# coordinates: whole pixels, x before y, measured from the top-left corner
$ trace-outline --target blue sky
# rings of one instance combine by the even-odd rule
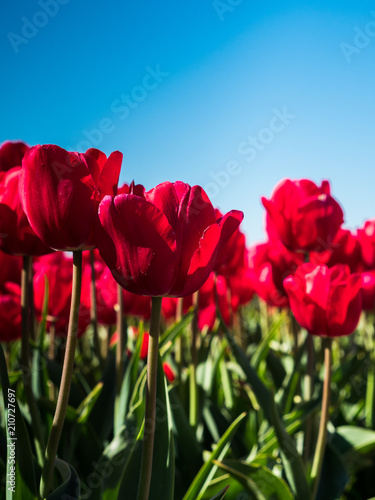
[[[264,240],[261,195],[269,196],[275,184],[284,177],[298,178],[307,177],[317,182],[327,178],[331,181],[332,193],[343,206],[347,227],[354,229],[375,214],[375,124],[375,2],[336,1],[332,2],[209,0],[141,2],[64,0],[22,0],[1,6],[0,27],[0,55],[2,63],[0,140],[21,139],[30,144],[54,143],[69,149],[82,151],[93,145],[107,153],[117,149],[125,153],[121,180],[142,183],[148,189],[165,180],[180,180],[205,187],[215,205],[225,211],[235,208],[245,211],[243,226],[249,242]]]

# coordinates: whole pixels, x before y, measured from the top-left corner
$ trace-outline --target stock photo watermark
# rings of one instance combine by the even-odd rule
[[[249,163],[253,162],[261,152],[265,150],[270,143],[274,140],[276,136],[285,130],[296,117],[296,115],[288,112],[287,107],[283,106],[281,110],[276,108],[272,110],[272,115],[266,127],[260,128],[255,135],[250,135],[240,142],[237,147],[237,152],[240,158],[232,159],[226,163],[225,168],[214,172],[212,170],[209,174],[211,180],[202,186],[210,198],[214,198],[218,196],[222,190],[228,187],[232,178],[241,174],[243,170],[242,159]]]
[[[350,64],[352,62],[352,58],[354,54],[359,55],[363,49],[369,46],[373,38],[375,38],[375,10],[370,11],[370,12],[371,19],[362,27],[355,26],[353,29],[354,31],[354,36],[350,43],[342,41],[339,46],[345,58],[346,62]]]
[[[243,0],[213,0],[212,4],[220,20],[222,21],[225,19],[225,15],[234,11],[236,7],[243,3]]]
[[[7,463],[9,472],[7,474],[7,490],[10,492],[15,493],[16,483],[16,450],[15,452],[16,445],[15,441],[17,440],[16,435],[15,414],[16,416],[15,395],[15,390],[8,388],[8,394],[7,417],[7,427],[8,431],[7,446],[8,450],[7,457]]]
[[[144,75],[142,79],[137,85],[133,86],[129,92],[122,94],[112,101],[110,108],[112,113],[112,117],[105,117],[99,121],[96,127],[82,130],[83,140],[77,143],[75,147],[68,146],[68,150],[73,151],[83,151],[93,147],[97,148],[102,143],[104,136],[114,132],[116,129],[115,116],[117,120],[125,120],[130,114],[134,110],[139,106],[141,102],[145,101],[151,92],[158,88],[170,74],[170,73],[161,69],[159,64],[153,67],[146,66]]]
[[[17,32],[9,32],[7,35],[8,40],[14,51],[17,55],[19,52],[21,47],[28,44],[30,40],[34,38],[39,32],[43,28],[49,23],[50,19],[55,17],[60,10],[61,6],[68,4],[71,0],[39,0],[37,3],[41,10],[37,10],[31,17],[21,16],[21,29]]]

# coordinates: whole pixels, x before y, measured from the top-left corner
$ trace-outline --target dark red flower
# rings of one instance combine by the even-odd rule
[[[262,202],[267,211],[266,228],[270,239],[278,238],[289,250],[320,251],[329,248],[338,230],[343,222],[343,213],[341,207],[330,194],[330,187],[328,181],[323,181],[320,187],[308,179],[294,180],[284,179],[275,187],[270,200],[262,197]]]
[[[52,249],[47,246],[35,233],[31,227],[24,211],[22,207],[19,195],[19,178],[22,167],[15,167],[6,172],[0,172],[0,249],[8,254],[36,256],[52,252]]]
[[[2,144],[0,148],[0,171],[7,171],[17,166],[21,166],[23,157],[26,152],[29,148],[26,144],[20,141],[7,141]]]
[[[227,278],[227,286],[230,290],[232,311],[236,312],[240,306],[248,303],[252,298],[255,292],[254,287],[254,272],[248,266],[243,266],[238,268],[235,274],[232,275]]]
[[[373,311],[375,310],[375,271],[366,271],[361,273],[362,281],[362,306],[364,310]]]
[[[375,218],[365,221],[363,228],[357,229],[357,237],[360,245],[361,251],[362,260],[367,269],[375,269]]]
[[[34,303],[37,316],[40,318],[42,314],[45,292],[45,280],[48,279],[48,314],[55,324],[56,335],[61,336],[66,336],[69,318],[72,288],[72,258],[67,256],[62,252],[55,252],[55,253],[41,257],[34,262]],[[82,335],[86,329],[90,322],[90,309],[81,303],[79,315],[78,334]]]
[[[149,334],[148,332],[144,332],[141,349],[140,354],[140,359],[144,360],[145,359],[146,359],[148,354],[149,338]]]
[[[25,155],[22,163],[23,167],[20,176],[20,194],[22,205],[32,227],[38,236],[50,247],[59,250],[82,250],[94,247],[94,229],[98,206],[102,198],[106,195],[116,195],[118,178],[121,166],[122,156],[121,152],[114,152],[107,158],[100,150],[90,149],[84,154],[69,152],[55,145],[45,145],[30,148]]]
[[[249,249],[249,266],[253,273],[252,286],[259,297],[270,305],[278,307],[288,307],[289,303],[288,297],[285,291],[283,282],[286,277],[295,272],[299,265],[303,263],[303,254],[289,251],[279,241],[275,240],[264,243],[255,245]]]
[[[351,334],[355,329],[359,320],[362,308],[362,279],[361,274],[351,274],[348,266],[339,264],[329,268],[324,265],[315,265],[311,263],[305,263],[298,268],[294,276],[290,276],[284,280],[284,286],[289,298],[291,308],[296,319],[302,327],[306,329],[312,334],[333,337]]]
[[[15,341],[21,337],[21,291],[20,286],[14,283],[6,283],[3,290],[0,294],[0,341],[7,342]]]
[[[96,283],[95,288],[96,292],[97,314],[99,324],[108,325],[116,324],[117,317],[116,308],[118,300],[117,289],[118,285],[109,269],[101,258],[97,250],[94,250],[95,261],[94,263]],[[123,305],[123,311],[125,315],[137,316],[145,319],[149,319],[151,314],[151,298],[134,294],[122,289]],[[84,252],[81,302],[90,310],[91,304],[91,264],[89,256],[89,252]]]
[[[310,261],[316,264],[324,264],[330,267],[337,264],[347,264],[352,272],[357,272],[362,269],[361,250],[360,244],[356,235],[352,234],[351,231],[344,229],[339,229],[333,241],[330,249],[320,252],[311,252],[309,257]]]
[[[22,257],[5,254],[5,253],[0,251],[0,290],[3,290],[6,282],[13,282],[19,285],[21,282],[21,273],[23,264],[22,261]]]
[[[217,220],[214,209],[204,190],[198,186],[191,187],[181,182],[172,183],[166,182],[145,193],[143,186],[132,186],[131,194],[123,194],[113,198],[107,195],[101,203],[99,209],[99,220],[96,242],[102,257],[112,272],[116,280],[128,291],[142,295],[159,296],[167,295],[180,296],[191,294],[201,287],[214,267],[216,258],[223,245],[231,236],[242,220],[244,214],[233,210]]]
[[[173,383],[175,379],[175,375],[169,363],[165,362],[163,364],[163,369],[167,379],[170,383]]]
[[[245,258],[246,247],[245,236],[238,227],[229,239],[224,244],[218,254],[214,268],[214,270],[217,274],[228,277],[234,274],[239,267],[243,266]],[[217,208],[215,212],[218,219],[222,217],[222,214]]]

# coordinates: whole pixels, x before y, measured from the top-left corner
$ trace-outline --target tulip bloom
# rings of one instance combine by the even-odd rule
[[[375,268],[375,218],[366,221],[363,227],[357,230],[357,235],[361,250],[362,260],[365,266],[370,270]]]
[[[22,165],[22,160],[24,155],[29,148],[26,144],[20,141],[6,141],[0,148],[0,172],[8,171],[14,167]]]
[[[102,198],[106,195],[116,195],[118,178],[121,166],[122,156],[121,152],[114,152],[107,158],[100,150],[90,149],[84,154],[69,152],[55,145],[39,145],[29,149],[25,155],[22,162],[23,167],[20,176],[20,196],[23,208],[35,233],[50,247],[59,250],[81,250],[94,248],[94,229],[98,206]]]
[[[0,290],[3,289],[6,282],[11,282],[15,283],[19,285],[21,282],[22,257],[5,254],[5,253],[0,251]]]
[[[277,307],[289,307],[289,302],[288,297],[285,291],[283,282],[285,278],[296,271],[299,265],[303,264],[303,255],[300,253],[292,252],[286,249],[278,240],[255,245],[249,249],[249,266],[253,273],[253,277],[252,281],[254,289],[258,296],[268,304]]]
[[[224,244],[217,257],[214,271],[218,274],[227,277],[232,275],[244,264],[246,248],[245,241],[245,236],[238,227],[233,234]],[[220,211],[215,210],[217,218],[223,217]]]
[[[349,266],[341,265],[336,265],[331,268],[310,263],[305,263],[298,268],[294,276],[290,276],[284,280],[284,286],[289,298],[291,308],[296,319],[300,325],[315,335],[333,337],[351,334],[355,329],[359,320],[362,308],[362,278],[360,274],[350,274]]]
[[[374,311],[375,307],[375,271],[367,271],[361,273],[362,281],[362,306],[363,310],[368,311]]]
[[[34,266],[35,273],[34,278],[34,303],[37,316],[41,317],[42,313],[45,293],[45,278],[48,278],[49,290],[48,315],[53,319],[57,336],[65,337],[67,334],[67,328],[69,319],[72,288],[72,259],[68,257],[62,252],[56,252],[52,254],[44,256],[35,261]],[[78,332],[78,336],[82,335],[85,331],[90,322],[90,309],[81,303],[79,317]]]
[[[142,295],[159,296],[184,296],[193,293],[201,287],[214,267],[216,258],[223,245],[237,228],[243,217],[242,212],[232,211],[217,220],[214,209],[204,190],[198,186],[191,187],[181,182],[172,183],[166,182],[145,193],[143,186],[132,186],[130,194],[122,194],[113,198],[107,195],[100,204],[96,243],[102,257],[110,269],[116,281],[128,291]]]
[[[14,283],[6,283],[0,294],[0,342],[7,342],[14,341],[21,338],[21,291],[20,286]]]
[[[363,266],[361,258],[361,249],[360,244],[356,235],[351,233],[351,231],[343,229],[339,229],[332,243],[331,248],[322,252],[311,252],[309,261],[318,264],[324,264],[330,267],[337,264],[347,264],[352,272],[359,272],[362,270]]]
[[[5,172],[0,172],[0,249],[5,252],[13,255],[36,256],[52,252],[52,249],[47,246],[35,233],[31,227],[24,211],[22,207],[19,195],[19,178],[22,167],[15,167]]]
[[[267,233],[270,239],[279,239],[289,250],[320,251],[329,248],[338,230],[343,222],[343,213],[341,207],[330,194],[330,187],[328,181],[323,181],[321,187],[306,179],[296,180],[284,179],[276,186],[269,200],[262,196],[262,202],[267,211],[266,222]]]
[[[101,258],[97,250],[94,250],[95,284],[97,311],[97,319],[99,324],[108,325],[116,324],[117,318],[116,307],[118,302],[117,291],[118,285],[114,279],[112,274]],[[151,314],[151,298],[134,294],[122,289],[123,305],[123,314],[140,317],[144,319],[149,319]],[[84,259],[82,284],[81,303],[89,310],[91,306],[91,266],[88,255],[84,255]]]

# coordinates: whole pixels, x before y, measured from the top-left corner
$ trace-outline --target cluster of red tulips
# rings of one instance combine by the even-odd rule
[[[375,298],[375,220],[369,220],[356,234],[342,228],[344,212],[333,197],[327,180],[319,187],[310,180],[283,180],[276,187],[270,199],[262,198],[266,213],[267,242],[247,247],[244,234],[238,229],[244,214],[234,210],[224,215],[214,208],[202,188],[179,182],[165,182],[148,191],[141,185],[118,185],[123,154],[114,151],[109,157],[95,148],[82,153],[69,152],[55,145],[29,147],[21,142],[5,142],[0,149],[0,341],[9,343],[22,337],[23,365],[27,364],[27,350],[33,313],[41,320],[47,304],[47,321],[52,335],[67,338],[64,368],[55,418],[56,425],[47,445],[41,484],[42,499],[50,491],[55,458],[68,398],[77,336],[83,335],[93,321],[105,326],[117,325],[117,337],[121,339],[122,324],[118,316],[138,316],[150,321],[148,352],[148,392],[154,392],[160,316],[161,311],[167,323],[195,306],[199,330],[213,330],[219,311],[223,321],[235,330],[240,306],[249,302],[255,293],[269,305],[278,308],[290,308],[300,325],[313,335],[333,337],[351,334],[357,326],[362,310],[373,309]],[[145,443],[139,498],[148,498],[151,474],[149,460],[153,445],[150,438]],[[156,418],[152,402],[146,402],[146,418]],[[316,459],[315,476],[319,478],[322,456]]]

